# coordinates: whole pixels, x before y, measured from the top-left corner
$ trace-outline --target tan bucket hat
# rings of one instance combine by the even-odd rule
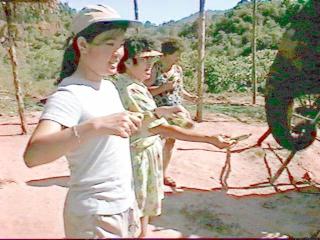
[[[138,57],[155,57],[163,55],[161,52],[154,50],[150,50],[152,51],[147,51],[141,52],[139,55],[138,53]]]
[[[137,21],[125,19],[120,16],[117,11],[112,8],[111,7],[106,5],[99,4],[97,5],[89,5],[85,6],[82,10],[79,11],[73,19],[71,26],[71,30],[75,35],[94,23],[101,22],[127,22],[131,24],[129,25],[139,25],[142,23]]]

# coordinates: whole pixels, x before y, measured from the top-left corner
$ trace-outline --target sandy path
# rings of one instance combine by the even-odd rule
[[[193,143],[178,141],[172,162],[169,168],[169,173],[185,191],[181,193],[174,193],[169,189],[163,205],[163,214],[151,222],[149,237],[170,237],[193,236],[221,237],[236,236],[249,237],[272,236],[267,234],[285,234],[298,237],[306,237],[310,236],[320,229],[319,195],[296,192],[311,182],[316,188],[320,182],[319,176],[320,168],[320,144],[317,140],[312,146],[296,155],[288,167],[272,187],[269,183],[270,176],[274,174],[289,153],[285,150],[279,148],[270,135],[260,147],[252,147],[267,128],[265,124],[244,124],[227,117],[208,115],[208,121],[196,125],[198,131],[236,135],[252,133],[251,137],[238,145],[228,154],[208,144]],[[1,117],[0,122],[0,205],[0,238],[63,238],[62,209],[67,187],[69,173],[65,159],[60,159],[50,164],[30,169],[25,166],[22,160],[22,155],[28,136],[21,136],[19,126],[11,123],[19,123],[16,117],[7,118]],[[28,117],[29,123],[35,123],[40,113],[36,113]],[[34,128],[35,124],[29,124],[30,130]]]

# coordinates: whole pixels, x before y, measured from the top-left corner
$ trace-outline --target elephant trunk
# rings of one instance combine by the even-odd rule
[[[275,92],[271,92],[265,97],[266,103],[265,105],[267,121],[270,128],[273,136],[276,141],[282,146],[287,149],[294,151],[298,151],[304,149],[313,143],[316,137],[316,125],[307,120],[300,123],[292,128],[291,126],[291,122],[293,106],[293,98],[289,96],[285,96],[277,94]]]

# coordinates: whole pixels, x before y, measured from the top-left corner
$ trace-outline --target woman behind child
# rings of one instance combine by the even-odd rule
[[[150,216],[158,216],[161,212],[161,201],[164,197],[163,192],[163,174],[162,151],[162,142],[160,136],[176,138],[187,141],[204,142],[209,143],[221,148],[230,146],[233,142],[218,136],[200,134],[196,132],[176,126],[169,125],[166,118],[172,119],[172,115],[182,111],[179,107],[157,107],[152,96],[143,82],[150,77],[153,64],[162,53],[155,51],[154,42],[146,37],[140,37],[138,36],[127,39],[124,44],[124,56],[121,60],[118,66],[118,72],[121,73],[116,83],[118,89],[124,106],[127,110],[143,114],[144,118],[142,124],[142,128],[130,138],[131,156],[132,161],[135,191],[139,209],[141,220],[142,229],[140,237],[146,236],[148,222]]]
[[[153,96],[158,107],[163,106],[180,106],[183,112],[179,113],[181,117],[189,120],[184,127],[189,128],[193,127],[193,122],[190,114],[182,105],[182,98],[192,102],[196,102],[198,98],[197,96],[193,95],[186,91],[183,85],[183,70],[178,64],[184,47],[181,41],[177,38],[168,38],[161,43],[161,51],[163,55],[160,58],[153,66],[151,77],[144,82],[148,86],[149,90]],[[166,174],[169,163],[171,159],[175,142],[175,138],[166,138],[164,141],[163,155],[164,175],[164,183],[169,186],[175,187],[176,185],[174,180]]]

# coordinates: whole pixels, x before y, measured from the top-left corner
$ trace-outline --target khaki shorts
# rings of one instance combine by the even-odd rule
[[[78,216],[69,214],[65,212],[64,215],[64,222],[65,232],[66,238],[89,238],[93,239],[110,238],[132,238],[137,237],[140,233],[140,221],[137,215],[135,208],[131,208],[123,212],[118,214],[110,215],[92,215]]]

